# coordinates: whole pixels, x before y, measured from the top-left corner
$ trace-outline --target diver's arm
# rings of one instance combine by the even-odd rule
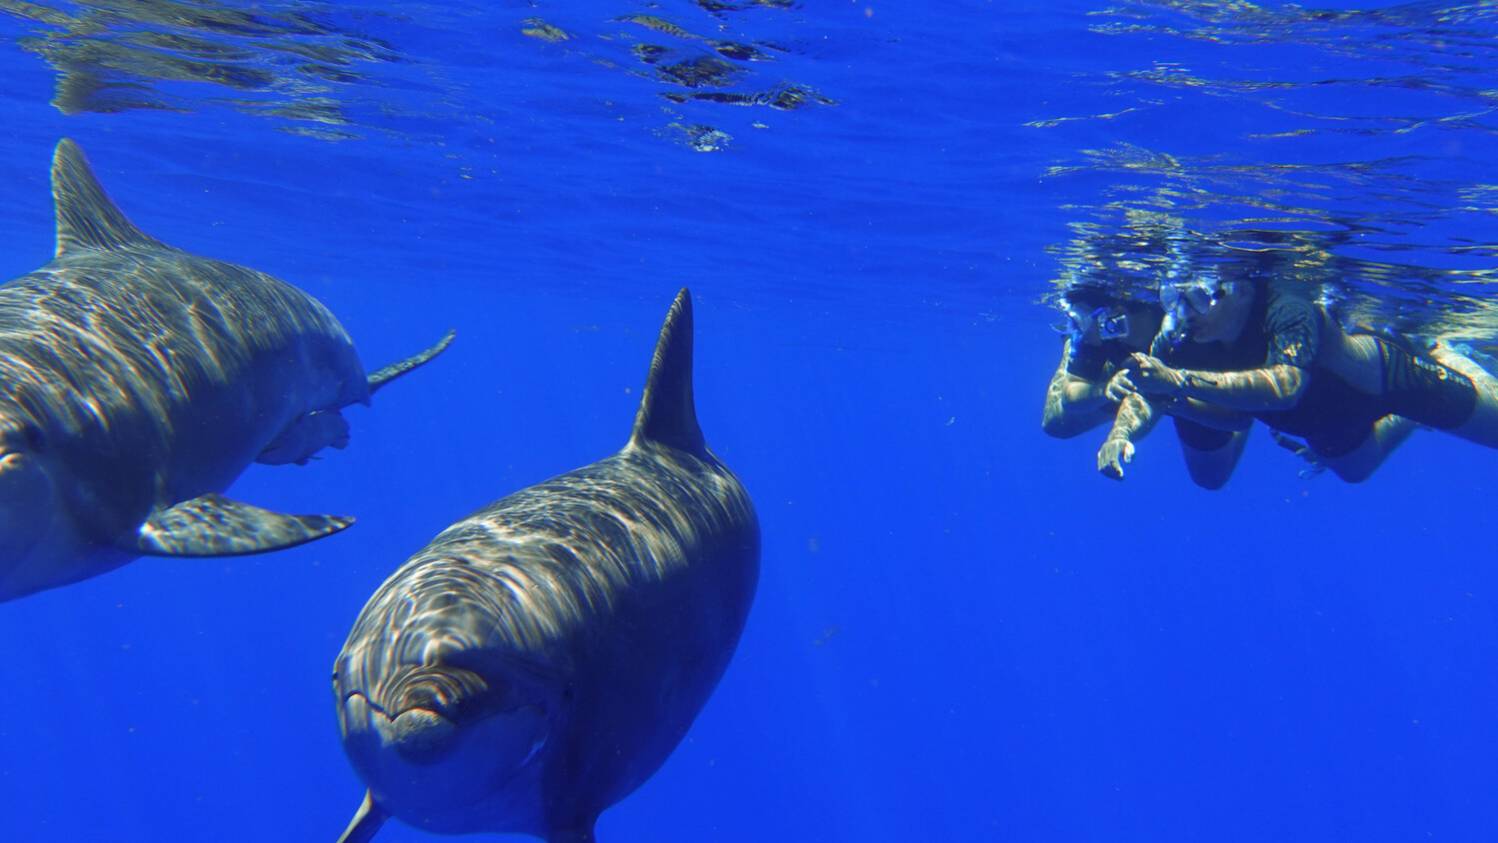
[[[1166,394],[1150,398],[1152,412],[1172,415],[1214,429],[1233,432],[1250,429],[1254,417],[1245,413],[1194,399]],[[1130,396],[1137,396],[1140,390],[1133,382],[1131,369],[1126,368],[1119,371],[1106,386],[1105,390],[1110,399],[1121,401]]]
[[[1254,368],[1225,372],[1172,369],[1157,357],[1135,355],[1129,365],[1136,370],[1135,382],[1140,391],[1151,396],[1162,395],[1194,399],[1221,407],[1251,413],[1289,410],[1298,405],[1309,383],[1311,365],[1318,359],[1326,323],[1335,324],[1299,291],[1270,287],[1263,292],[1268,298],[1262,324],[1266,340],[1266,351],[1263,364]]]
[[[1263,368],[1233,372],[1214,372],[1179,370],[1182,377],[1181,397],[1198,400],[1224,408],[1246,412],[1289,410],[1298,404],[1309,382],[1309,373],[1303,368],[1287,364],[1278,364]]]
[[[1283,363],[1255,369],[1225,372],[1172,369],[1157,358],[1137,353],[1130,361],[1135,387],[1144,395],[1185,399],[1193,399],[1227,409],[1248,412],[1287,410],[1297,405],[1309,381],[1309,373],[1302,367]]]
[[[1097,455],[1097,466],[1100,473],[1113,479],[1123,479],[1123,465],[1132,461],[1135,442],[1147,435],[1157,421],[1159,415],[1149,401],[1137,393],[1130,393],[1120,402],[1113,426]]]
[[[1108,435],[1108,439],[1121,438],[1130,441],[1137,441],[1147,435],[1158,420],[1160,415],[1150,401],[1140,394],[1130,394],[1120,402],[1113,424]]]
[[[1070,352],[1070,339],[1064,347],[1062,360],[1048,386],[1042,421],[1043,430],[1049,435],[1059,438],[1072,438],[1106,421],[1112,413],[1112,403],[1105,395],[1106,384],[1097,383],[1071,374],[1067,369]]]

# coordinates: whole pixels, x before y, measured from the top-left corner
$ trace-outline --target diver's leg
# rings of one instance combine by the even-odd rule
[[[1189,475],[1195,484],[1210,491],[1222,488],[1230,478],[1242,453],[1248,437],[1248,430],[1234,431],[1213,431],[1222,435],[1219,439],[1220,444],[1201,442],[1200,438],[1183,433],[1178,423],[1178,432],[1183,455]]]
[[[1456,425],[1441,428],[1462,438],[1490,447],[1498,448],[1498,379],[1469,358],[1457,352],[1442,342],[1438,342],[1429,354],[1439,363],[1470,380],[1476,394],[1475,405],[1466,420]],[[1437,399],[1441,396],[1431,396]]]
[[[1381,418],[1374,424],[1370,433],[1354,450],[1333,457],[1317,453],[1317,459],[1329,468],[1343,480],[1350,483],[1360,483],[1366,480],[1398,446],[1402,444],[1419,425],[1411,419],[1391,413]]]
[[[1374,437],[1385,457],[1404,442],[1420,425],[1412,419],[1396,414],[1389,414],[1379,419],[1374,425]]]
[[[1346,334],[1339,332],[1323,337],[1323,357],[1318,357],[1318,363],[1322,363],[1355,389],[1369,395],[1380,395],[1385,389],[1383,374],[1383,340],[1374,336],[1365,334]]]
[[[1479,389],[1479,398],[1473,413],[1467,422],[1448,431],[1460,437],[1491,448],[1498,448],[1498,395]]]
[[[1443,340],[1438,340],[1430,347],[1429,355],[1439,363],[1464,375],[1476,383],[1483,381],[1492,381],[1494,377],[1480,365],[1468,357],[1453,348]]]

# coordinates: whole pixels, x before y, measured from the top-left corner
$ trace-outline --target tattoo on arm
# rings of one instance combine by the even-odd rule
[[[1299,367],[1286,364],[1276,364],[1269,367],[1233,372],[1184,371],[1183,396],[1227,408],[1247,412],[1287,410],[1297,405],[1308,381],[1308,371]]]

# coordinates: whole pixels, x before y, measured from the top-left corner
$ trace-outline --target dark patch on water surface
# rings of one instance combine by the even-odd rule
[[[667,93],[661,96],[675,102],[695,101],[748,106],[761,105],[784,111],[794,110],[810,104],[834,105],[836,102],[813,91],[793,86],[788,86],[766,92],[749,94],[722,92],[701,92],[689,94]]]
[[[718,129],[704,125],[689,125],[673,124],[669,128],[679,131],[684,137],[683,142],[695,151],[704,152],[715,152],[724,150],[732,139],[730,135]]]
[[[612,18],[617,29],[583,33],[574,25],[566,29],[536,16],[522,21],[522,35],[561,46],[564,51],[572,52],[575,44],[591,45],[573,54],[596,65],[619,70],[666,87],[655,92],[666,102],[681,106],[709,105],[762,106],[781,111],[793,111],[809,105],[836,105],[836,101],[807,84],[779,78],[765,79],[758,67],[776,63],[795,54],[782,41],[754,37],[747,32],[733,31],[740,21],[728,22],[723,15],[764,10],[778,12],[798,8],[796,3],[759,0],[729,3],[694,0],[682,13],[688,17],[706,12],[712,19],[695,23],[673,18],[660,9]],[[696,151],[718,151],[729,134],[702,121],[702,116],[668,112],[672,119],[664,136],[675,138]],[[756,22],[752,16],[744,17],[745,26]]]
[[[771,61],[773,57],[751,45],[727,41],[713,41],[713,48],[721,55],[739,61]]]
[[[637,44],[632,47],[632,52],[638,59],[644,63],[653,65],[659,63],[669,52],[668,48],[662,46],[649,44]]]
[[[682,48],[658,44],[642,43],[634,45],[632,51],[642,62],[659,67],[658,79],[688,87],[711,86],[726,86],[748,71],[738,65],[743,63],[774,61],[774,56],[768,51],[787,52],[784,47],[768,43],[753,44],[739,41],[717,39],[694,33],[660,16],[636,14],[618,18],[618,22],[633,24],[683,41],[700,43],[713,52],[690,54],[674,58],[683,52]],[[753,99],[755,95],[746,94],[746,98]]]
[[[668,63],[648,62],[656,65],[660,80],[690,88],[705,87],[724,87],[733,83],[738,72],[731,63],[708,56],[695,56]]]
[[[523,21],[522,34],[543,41],[554,43],[570,40],[572,36],[561,28],[551,24],[540,18],[533,17]]]
[[[800,4],[794,0],[739,0],[739,2],[724,2],[724,0],[695,0],[697,6],[710,13],[717,15],[730,12],[742,12],[757,9],[790,9],[797,8]]]
[[[52,104],[64,114],[108,113],[140,109],[192,112],[207,104],[227,104],[248,113],[283,120],[348,125],[344,107],[332,103],[348,86],[373,84],[363,67],[405,61],[388,42],[337,27],[322,15],[333,7],[309,5],[295,9],[264,6],[251,11],[219,3],[160,0],[94,0],[56,5],[0,0],[0,11],[38,24],[37,35],[19,39],[19,46],[43,58],[57,73]],[[257,95],[258,99],[233,98],[224,100],[193,97],[176,83],[190,83]]]
[[[586,80],[601,67],[638,81],[639,100],[621,103],[617,94],[600,93],[596,101],[612,109],[661,108],[665,117],[646,131],[673,124],[702,125],[723,120],[688,112],[717,105],[760,106],[782,111],[835,102],[796,77],[797,38],[786,36],[801,24],[793,3],[759,2],[653,4],[640,14],[621,10],[591,18],[574,6],[531,3],[523,13],[482,5],[387,6],[296,0],[248,4],[209,0],[85,0],[81,2],[0,0],[0,13],[29,22],[30,31],[14,42],[55,71],[50,103],[65,115],[153,111],[187,114],[226,109],[273,122],[279,131],[326,140],[350,140],[376,133],[444,145],[457,127],[484,133],[509,109],[552,108],[557,104],[482,100],[488,91],[455,84],[454,66],[511,66],[517,42],[573,63],[571,80]],[[745,126],[718,127],[737,133]]]

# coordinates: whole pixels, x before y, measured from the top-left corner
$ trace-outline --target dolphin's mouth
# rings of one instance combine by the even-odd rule
[[[364,707],[368,713],[369,723],[384,741],[402,754],[414,760],[439,753],[448,745],[458,727],[446,712],[427,707],[409,707],[393,715],[361,692],[353,692],[345,698],[346,707],[357,698],[354,708]]]
[[[398,692],[377,696],[356,690],[345,693],[343,707],[352,730],[371,730],[388,746],[410,761],[420,763],[434,761],[452,746],[460,729],[469,731],[510,719],[545,720],[544,706],[512,698],[496,701],[489,687],[482,679],[465,671],[440,672],[427,669],[417,680],[414,671],[408,674],[414,681],[399,683],[392,689]],[[544,732],[525,752],[522,765],[535,756],[545,742]]]
[[[544,706],[532,703],[473,711],[459,721],[429,708],[408,708],[392,717],[360,691],[347,693],[342,711],[347,729],[346,740],[363,731],[365,737],[348,744],[351,760],[397,815],[403,815],[396,805],[423,817],[436,810],[448,811],[479,804],[536,769],[535,765],[549,743],[550,720]]]
[[[472,649],[427,654],[430,660],[423,663],[386,665],[373,678],[341,662],[334,670],[340,698],[339,717],[349,755],[367,776],[400,790],[413,774],[428,784],[426,795],[407,794],[400,801],[425,804],[430,799],[452,804],[525,774],[543,755],[559,713],[551,676],[509,653]]]
[[[393,735],[396,745],[403,750],[412,750],[419,751],[440,746],[444,740],[455,728],[454,724],[441,714],[424,709],[411,709],[400,713],[393,722]]]
[[[359,690],[345,694],[341,715],[345,729],[345,747],[353,764],[389,813],[423,827],[437,828],[445,823],[457,830],[464,827],[457,819],[491,810],[495,799],[506,799],[513,788],[535,787],[540,778],[551,725],[546,707],[535,702],[502,709],[469,707],[460,720],[426,708],[409,708],[391,717]]]

